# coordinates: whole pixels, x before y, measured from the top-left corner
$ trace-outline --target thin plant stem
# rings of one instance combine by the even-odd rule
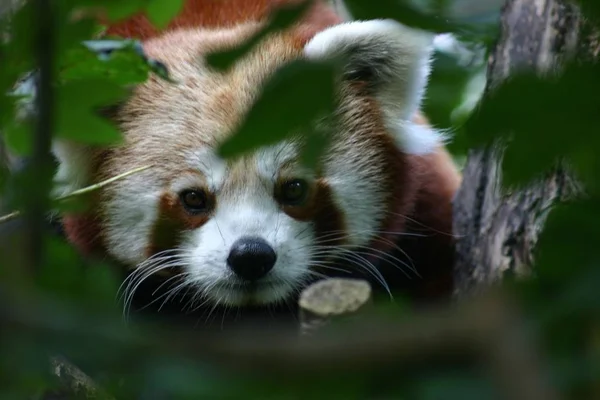
[[[152,166],[144,166],[126,172],[95,184],[74,191],[65,195],[58,197],[53,200],[60,202],[64,201],[84,195],[100,189],[117,181],[126,177],[145,170]],[[0,224],[10,221],[22,215],[21,211],[17,210],[5,215],[0,216]]]

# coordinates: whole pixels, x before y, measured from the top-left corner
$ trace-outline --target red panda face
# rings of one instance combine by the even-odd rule
[[[149,56],[166,64],[176,84],[153,78],[137,88],[115,117],[125,137],[124,145],[93,155],[74,154],[65,143],[55,143],[55,153],[61,162],[58,180],[66,181],[71,189],[88,180],[103,179],[149,164],[151,168],[123,179],[102,190],[98,216],[102,240],[109,255],[137,270],[132,284],[151,274],[177,268],[182,288],[191,289],[214,304],[233,305],[280,303],[317,275],[316,266],[325,271],[338,259],[371,268],[359,251],[380,236],[392,212],[410,212],[410,200],[415,191],[409,158],[434,151],[441,144],[435,132],[411,121],[417,111],[428,74],[431,37],[391,21],[348,22],[325,30],[300,47],[285,33],[271,36],[227,72],[211,70],[202,59],[207,53],[238,43],[257,29],[258,24],[249,24],[226,30],[180,30],[146,41],[144,47]],[[339,122],[317,172],[306,168],[299,162],[300,143],[289,140],[229,161],[217,156],[217,145],[231,134],[258,96],[262,84],[280,65],[300,57],[316,61],[340,56],[347,61],[339,90]],[[88,159],[100,160],[91,168]]]

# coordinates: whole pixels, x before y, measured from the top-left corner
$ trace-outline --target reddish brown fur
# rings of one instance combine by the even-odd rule
[[[100,228],[101,224],[97,217],[96,213],[90,212],[85,215],[66,215],[62,220],[63,229],[68,239],[83,255],[100,254],[106,254],[106,249],[102,241],[101,232]]]
[[[275,8],[293,4],[299,4],[309,0],[187,0],[181,13],[173,19],[164,31],[170,31],[177,28],[201,27],[212,28],[229,27],[250,21],[261,21],[268,17]],[[340,22],[339,18],[330,7],[326,6],[322,1],[316,1],[295,31],[296,45],[301,46],[324,27]],[[145,40],[156,36],[161,32],[152,25],[144,14],[138,14],[130,18],[111,25],[104,31],[104,35],[111,35],[134,38]]]
[[[319,181],[317,184],[317,189],[313,219],[315,222],[315,234],[317,241],[326,241],[328,246],[336,246],[344,244],[345,238],[341,235],[330,236],[332,232],[346,232],[345,220],[343,215],[335,204],[332,197],[331,190],[325,182]]]
[[[321,192],[325,189],[322,182],[315,184],[309,184],[309,192],[306,200],[304,203],[297,205],[282,205],[282,210],[287,214],[293,218],[302,221],[308,221],[313,220],[321,204],[320,203],[322,196]],[[281,195],[280,192],[280,185],[286,181],[282,178],[276,184],[275,192],[274,194],[276,198]]]
[[[151,246],[148,248],[146,256],[149,257],[161,251],[174,248],[179,244],[180,236],[183,232],[201,227],[209,220],[210,212],[192,215],[186,211],[177,197],[169,192],[165,192],[160,200],[159,213],[159,218],[156,223],[152,233]],[[214,199],[208,200],[214,202]]]
[[[364,88],[363,83],[352,83],[348,89],[353,100],[349,113],[361,116],[357,117],[348,117],[355,130],[360,131],[362,141],[369,140],[369,150],[383,155],[383,173],[385,177],[385,192],[389,193],[387,210],[388,214],[380,229],[384,233],[377,236],[368,247],[375,249],[374,257],[366,257],[375,263],[378,254],[387,253],[417,267],[419,278],[413,277],[408,283],[404,273],[399,273],[397,265],[381,265],[381,271],[389,285],[396,290],[400,289],[414,298],[423,300],[446,299],[451,295],[453,287],[454,241],[452,234],[452,199],[460,184],[460,176],[448,152],[442,146],[434,153],[420,156],[403,153],[397,146],[391,136],[387,133],[375,99],[368,95]],[[412,120],[419,124],[428,125],[428,120],[418,112]],[[403,238],[397,234],[401,232],[420,235]],[[364,120],[361,115],[369,115],[368,119]]]
[[[405,260],[412,267],[416,267],[419,278],[413,277],[411,282],[406,282],[405,278],[391,268],[382,268],[390,286],[403,289],[414,298],[431,300],[440,298],[445,299],[451,295],[453,289],[454,239],[452,232],[452,200],[459,185],[460,180],[453,163],[445,149],[441,148],[434,153],[422,156],[401,155],[390,145],[390,155],[397,154],[389,159],[395,164],[396,171],[394,175],[395,183],[391,198],[390,213],[382,228],[383,232],[406,232],[415,236],[400,237],[396,234],[382,234],[370,245],[375,249],[388,253],[393,252],[395,245],[403,250],[394,256]],[[403,257],[407,253],[411,257]]]

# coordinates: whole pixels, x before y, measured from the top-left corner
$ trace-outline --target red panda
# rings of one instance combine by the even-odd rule
[[[65,215],[63,223],[67,238],[85,254],[96,253],[110,257],[132,271],[128,295],[133,295],[142,280],[163,273],[162,284],[177,282],[166,297],[185,290],[197,304],[235,308],[281,304],[293,297],[310,281],[328,276],[355,276],[370,280],[374,286],[421,301],[448,298],[452,291],[453,271],[452,200],[461,178],[439,135],[419,112],[430,69],[433,35],[408,28],[392,20],[343,22],[326,3],[317,1],[299,23],[285,31],[271,34],[225,73],[208,68],[203,58],[206,54],[242,43],[260,28],[274,7],[303,0],[187,0],[181,14],[163,31],[156,30],[142,14],[108,27],[104,34],[142,39],[145,54],[166,64],[175,84],[153,76],[133,90],[127,101],[112,115],[124,136],[124,144],[106,149],[88,148],[75,143],[56,141],[52,149],[58,161],[57,190],[64,193],[148,164],[153,168],[127,177],[98,191],[96,206],[84,214]],[[319,172],[305,169],[299,161],[299,144],[288,140],[230,161],[217,156],[216,145],[235,129],[258,96],[262,86],[277,68],[300,57],[315,62],[341,56],[345,61],[338,89],[340,125],[322,155]]]

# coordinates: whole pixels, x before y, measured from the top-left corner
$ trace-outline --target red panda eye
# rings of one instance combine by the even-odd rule
[[[308,184],[305,180],[299,179],[294,179],[283,182],[279,188],[277,198],[279,202],[285,205],[299,205],[303,203],[307,200],[308,196]]]
[[[208,209],[208,204],[207,197],[205,192],[201,190],[184,190],[180,195],[180,199],[182,203],[187,210],[192,213],[197,213],[204,212]]]

